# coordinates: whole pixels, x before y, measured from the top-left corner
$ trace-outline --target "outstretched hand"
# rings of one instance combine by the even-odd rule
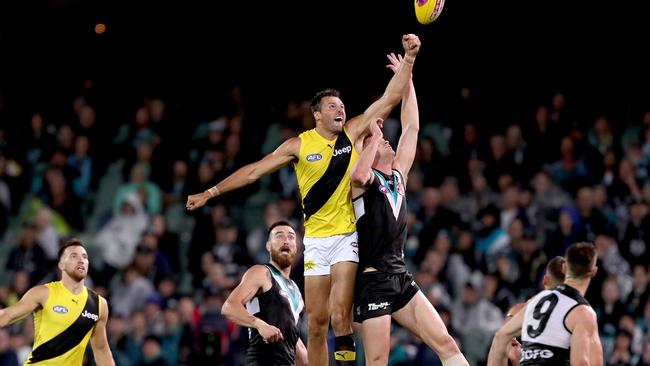
[[[415,57],[419,50],[421,44],[418,36],[412,34],[408,34],[403,36],[402,43],[405,53],[408,56]]]
[[[403,58],[401,54],[394,55],[396,54],[393,53],[386,55],[390,62],[386,67],[390,69],[395,73],[396,73],[399,67],[403,61]]]

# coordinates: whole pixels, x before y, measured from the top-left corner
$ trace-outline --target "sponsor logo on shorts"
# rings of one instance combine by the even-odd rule
[[[369,303],[368,306],[368,311],[375,311],[380,309],[384,309],[391,304],[388,302],[382,302],[378,304],[373,303]]]
[[[52,309],[55,313],[60,314],[64,314],[68,313],[68,308],[62,305],[54,305]]]
[[[304,269],[305,271],[310,270],[315,268],[315,261],[313,260],[308,260],[304,261]]]
[[[536,349],[532,350],[526,350],[522,352],[521,357],[521,361],[535,359],[539,358],[548,359],[553,357],[554,355],[552,351],[547,349]]]
[[[309,162],[314,162],[318,161],[322,159],[322,155],[318,153],[313,153],[315,154],[310,154],[306,156],[306,160]]]

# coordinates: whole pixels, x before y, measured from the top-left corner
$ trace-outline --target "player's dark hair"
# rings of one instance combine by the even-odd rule
[[[73,238],[61,246],[58,252],[58,260],[60,261],[63,255],[63,254],[68,247],[77,246],[84,247],[84,243],[79,239],[75,238]]]
[[[564,258],[560,256],[556,256],[547,263],[546,269],[546,273],[555,283],[559,284],[564,282],[565,277],[565,273],[562,271],[562,267],[565,262]]]
[[[322,90],[315,94],[311,101],[310,106],[312,113],[317,112],[315,111],[320,111],[321,106],[321,102],[323,98],[329,96],[340,97],[340,93],[338,90],[329,88],[329,89]]]
[[[579,242],[571,245],[566,252],[566,258],[568,270],[573,277],[580,278],[588,277],[595,265],[597,254],[595,246],[591,243],[585,242]]]
[[[291,227],[296,233],[296,229],[293,226],[293,225],[286,221],[282,220],[274,223],[270,226],[267,232],[267,236],[271,234],[272,230],[276,227],[281,226],[286,226]]]

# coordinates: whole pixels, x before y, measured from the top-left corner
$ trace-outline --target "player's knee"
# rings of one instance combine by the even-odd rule
[[[329,326],[327,313],[326,312],[322,314],[320,313],[312,313],[308,314],[308,331],[310,336],[325,336],[328,331],[328,326]]]
[[[334,304],[332,308],[332,312],[331,319],[333,328],[344,327],[349,327],[351,324],[351,307],[349,308],[340,304]]]
[[[367,355],[366,358],[366,362],[367,366],[382,366],[387,365],[388,361],[388,355],[380,354],[376,355]]]

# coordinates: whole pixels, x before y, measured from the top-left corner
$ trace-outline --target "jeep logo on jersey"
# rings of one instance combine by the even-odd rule
[[[64,306],[60,305],[57,305],[53,306],[52,310],[56,313],[60,314],[64,314],[68,313],[68,309]]]
[[[340,149],[337,149],[333,151],[333,155],[334,157],[339,155],[346,154],[351,152],[352,148],[351,146],[347,146]]]
[[[80,315],[83,317],[91,319],[97,322],[98,318],[98,315],[90,313],[86,310],[84,310],[84,312]]]
[[[322,155],[318,153],[314,153],[316,154],[310,154],[306,156],[306,160],[309,162],[314,162],[318,161],[322,159]]]

